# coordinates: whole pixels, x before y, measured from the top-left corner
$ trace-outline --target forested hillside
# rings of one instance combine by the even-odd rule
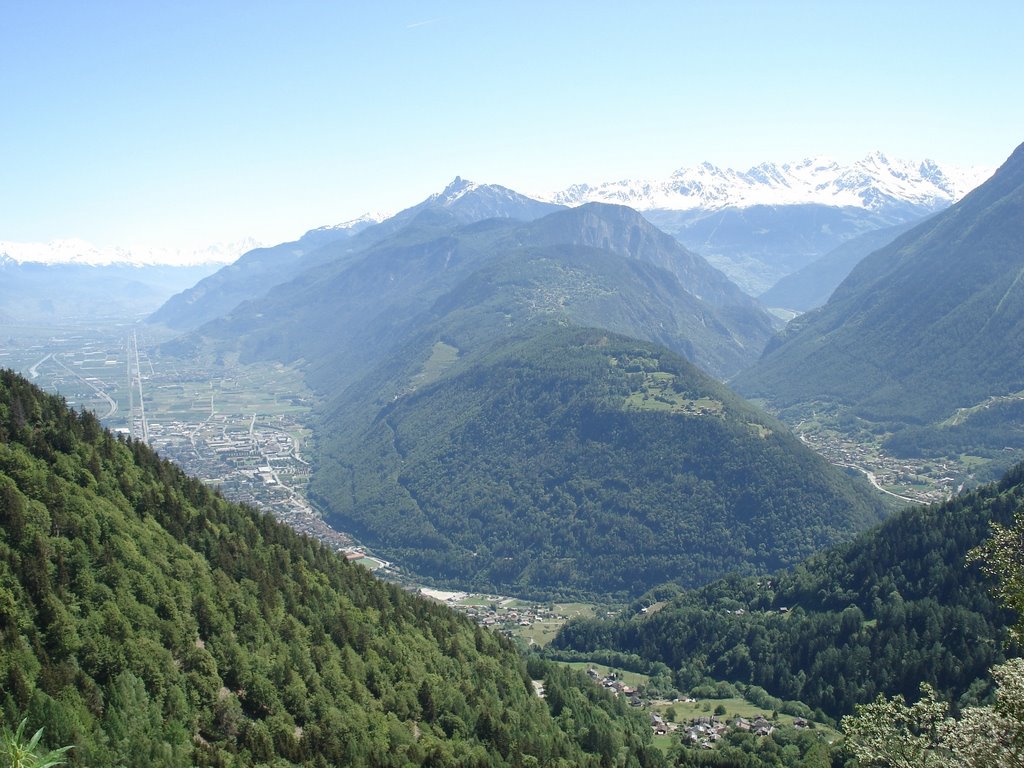
[[[510,644],[441,606],[406,595],[265,516],[226,501],[139,443],[112,437],[91,414],[77,414],[8,371],[0,373],[0,717],[10,730],[25,716],[31,732],[43,726],[46,745],[73,745],[68,760],[80,766],[429,765],[463,766],[546,765],[657,765],[661,755],[645,746],[650,727],[618,702],[571,674],[533,660],[530,671]],[[543,677],[547,698],[536,695],[530,675]]]
[[[485,590],[496,589],[531,594],[609,594],[632,597],[668,579],[695,586],[737,568],[755,572],[791,564],[880,520],[885,508],[866,483],[843,474],[800,443],[782,425],[735,396],[680,357],[659,346],[597,330],[552,323],[525,327],[518,335],[469,362],[451,362],[445,374],[394,395],[367,427],[326,429],[320,466],[312,490],[332,511],[338,528],[352,531],[417,572]]]
[[[794,569],[766,577],[730,577],[693,592],[684,592],[657,611],[640,612],[640,603],[631,614],[613,621],[575,621],[566,626],[554,642],[555,647],[585,651],[610,648],[666,663],[677,672],[677,683],[685,689],[708,678],[753,684],[784,700],[799,700],[834,717],[851,712],[855,704],[866,703],[880,693],[916,699],[920,682],[927,682],[952,700],[970,704],[987,691],[987,669],[1005,658],[1012,615],[997,605],[988,591],[992,585],[977,566],[968,564],[968,552],[989,537],[991,521],[1007,525],[1024,502],[1024,467],[1019,465],[1001,481],[933,507],[907,509],[849,543],[816,556]]]

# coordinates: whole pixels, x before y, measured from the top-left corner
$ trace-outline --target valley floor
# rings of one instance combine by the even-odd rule
[[[852,433],[837,428],[829,417],[817,415],[791,424],[792,431],[806,444],[833,464],[863,473],[876,488],[901,503],[928,504],[945,501],[967,488],[992,480],[991,461],[980,457],[965,455],[953,458],[912,458],[893,456],[882,448],[883,436],[864,428]],[[1008,453],[1004,465],[1000,465],[995,476],[1020,459],[1017,453]]]

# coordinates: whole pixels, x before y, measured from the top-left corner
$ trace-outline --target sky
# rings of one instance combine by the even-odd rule
[[[253,238],[267,245],[294,239],[310,228],[346,221],[367,212],[394,213],[440,190],[456,176],[537,195],[575,183],[662,177],[704,161],[739,169],[822,154],[847,163],[879,149],[891,157],[997,167],[1024,138],[1023,2],[736,1],[610,2],[576,1],[346,2],[177,0],[173,2],[0,0],[0,241],[34,242],[77,237],[100,246],[188,247]]]

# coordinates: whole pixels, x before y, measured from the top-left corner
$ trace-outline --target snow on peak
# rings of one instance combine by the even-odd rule
[[[480,187],[481,185],[461,178],[460,176],[456,176],[454,180],[441,192],[431,196],[431,200],[445,205],[449,205],[468,193]]]
[[[570,207],[589,202],[622,203],[641,210],[659,209],[682,210],[816,203],[833,206],[851,206],[875,210],[894,204],[907,203],[929,209],[938,209],[957,201],[989,177],[996,169],[988,167],[964,168],[939,164],[929,159],[918,162],[892,159],[877,150],[861,160],[848,165],[841,165],[830,158],[817,156],[790,163],[765,162],[744,171],[718,167],[709,162],[675,171],[666,179],[624,180],[594,184],[577,184],[541,198]]]
[[[370,225],[377,224],[391,217],[392,214],[380,212],[367,212],[353,219],[333,225],[326,225],[313,230],[326,232],[330,231],[358,229]]]
[[[5,256],[11,261],[19,263],[74,264],[101,266],[117,264],[194,266],[204,264],[226,264],[232,262],[243,253],[259,246],[258,242],[250,238],[231,243],[217,243],[203,247],[194,248],[112,247],[102,248],[80,239],[54,239],[45,243],[31,243],[0,241],[0,256]]]

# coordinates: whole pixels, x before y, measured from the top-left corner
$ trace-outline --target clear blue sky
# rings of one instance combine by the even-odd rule
[[[0,239],[29,242],[78,236],[100,245],[184,245],[253,236],[269,244],[373,210],[392,211],[416,203],[457,176],[532,192],[562,188],[574,182],[663,175],[704,160],[736,168],[823,153],[848,162],[878,148],[893,157],[998,166],[1024,138],[1024,2],[785,2],[482,2],[291,2],[0,0]]]

